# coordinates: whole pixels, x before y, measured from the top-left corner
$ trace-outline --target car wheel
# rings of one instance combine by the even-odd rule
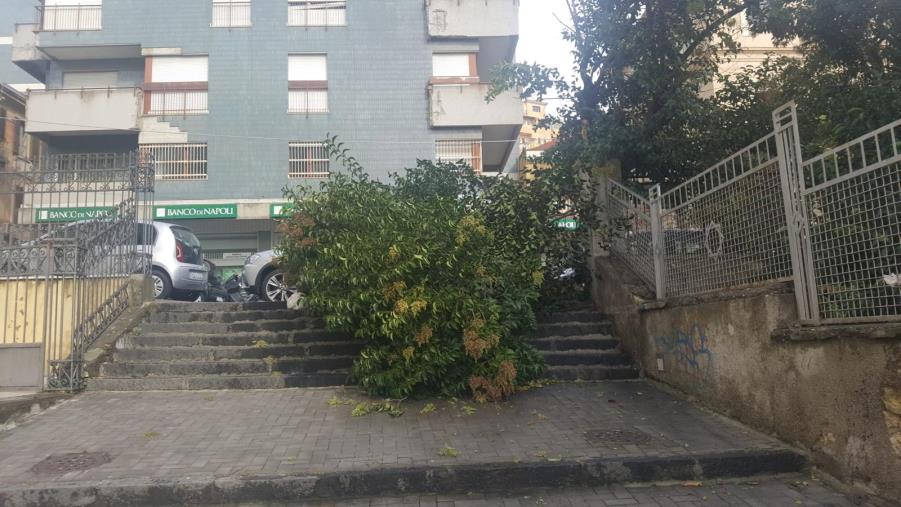
[[[271,302],[285,302],[293,295],[295,291],[288,287],[285,281],[284,272],[277,269],[268,273],[263,279],[261,286],[261,297],[265,300]]]
[[[157,268],[153,268],[151,275],[151,279],[153,283],[154,299],[169,299],[173,293],[171,280],[168,275],[163,271]]]

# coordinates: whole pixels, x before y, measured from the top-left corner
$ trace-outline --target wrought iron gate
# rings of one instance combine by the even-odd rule
[[[0,173],[0,302],[0,315],[5,323],[0,334],[0,347],[33,345],[41,347],[43,358],[41,368],[45,388],[53,390],[80,390],[83,385],[83,354],[128,306],[128,287],[132,276],[148,276],[150,267],[152,234],[151,217],[154,188],[153,162],[133,153],[57,155],[47,157],[29,171]]]

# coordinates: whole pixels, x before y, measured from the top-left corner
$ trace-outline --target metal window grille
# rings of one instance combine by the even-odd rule
[[[129,279],[134,275],[149,275],[151,235],[142,233],[150,222],[153,203],[153,165],[133,152],[122,154],[89,154],[48,156],[31,171],[0,174],[0,200],[15,204],[8,222],[0,225],[0,286],[4,288],[0,301],[0,345],[39,347],[43,355],[40,366],[46,389],[79,390],[84,383],[83,354],[129,305]]]
[[[329,112],[328,97],[328,90],[289,90],[289,113],[325,113]]]
[[[46,5],[37,9],[41,20],[42,31],[68,31],[91,30],[99,30],[103,27],[101,23],[102,15],[102,3],[82,5]]]
[[[252,26],[251,17],[252,5],[250,0],[213,0],[211,27],[248,27]]]
[[[294,142],[289,144],[289,178],[327,178],[330,173],[330,158],[325,143],[319,142]]]
[[[140,147],[141,156],[154,162],[156,178],[158,180],[204,180],[208,179],[207,144],[169,143],[164,144],[145,144]]]
[[[334,0],[289,0],[288,5],[288,26],[346,26],[346,1]]]
[[[482,144],[480,140],[440,140],[436,142],[436,157],[438,161],[454,163],[463,162],[469,165],[476,173],[481,173],[483,169],[482,162]]]
[[[814,319],[831,322],[853,322],[880,321],[901,318],[901,282],[892,276],[901,277],[901,144],[901,119],[802,164],[802,195],[807,224],[811,291],[816,305]]]
[[[148,114],[153,115],[179,115],[183,116],[190,115],[208,114],[208,91],[190,90],[192,91],[149,91],[145,93],[150,94],[150,105]]]

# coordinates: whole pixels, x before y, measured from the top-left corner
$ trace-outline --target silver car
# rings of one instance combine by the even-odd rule
[[[208,285],[208,270],[203,261],[203,254],[200,242],[190,229],[177,225],[159,222],[150,224],[145,223],[139,230],[139,234],[153,234],[150,243],[152,247],[152,278],[155,298],[160,299],[176,298],[180,299],[193,300],[206,292]],[[140,236],[139,243],[143,242]]]
[[[297,291],[285,283],[285,273],[277,266],[277,255],[275,251],[269,250],[254,254],[246,259],[243,272],[243,283],[261,298],[266,301],[277,302],[286,301]]]

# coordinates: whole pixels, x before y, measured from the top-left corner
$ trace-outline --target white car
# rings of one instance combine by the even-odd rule
[[[251,255],[245,261],[243,272],[243,283],[263,300],[273,302],[286,302],[297,291],[285,283],[285,273],[277,266],[277,254],[272,249]]]

